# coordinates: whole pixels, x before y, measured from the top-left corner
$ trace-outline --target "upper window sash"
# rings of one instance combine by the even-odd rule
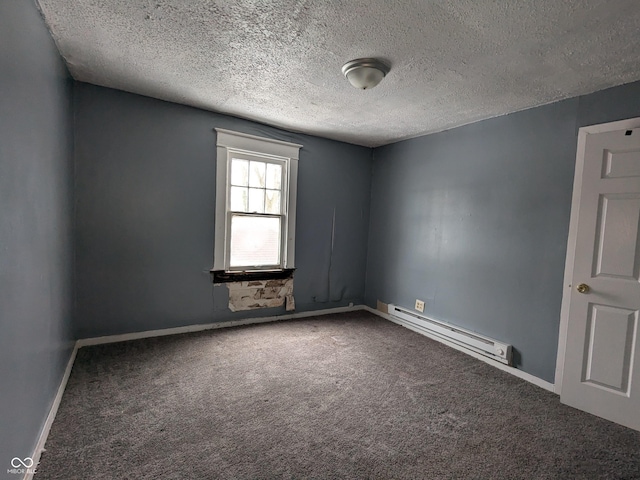
[[[226,210],[229,211],[253,214],[273,214],[286,216],[289,210],[288,205],[289,201],[288,190],[289,182],[288,169],[290,160],[286,158],[280,158],[263,156],[256,154],[240,154],[236,151],[228,151],[227,178],[227,185],[228,193]],[[241,188],[252,189],[264,190],[266,199],[266,192],[279,192],[280,200],[279,211],[269,211],[260,212],[252,211],[249,205],[246,210],[243,209],[233,208],[232,194],[234,189],[243,189]],[[251,163],[248,164],[247,179],[246,185],[233,180],[233,160],[239,160],[266,164],[265,179],[264,186],[259,186],[251,185]],[[269,164],[280,166],[279,186],[269,185],[269,180],[268,176]]]

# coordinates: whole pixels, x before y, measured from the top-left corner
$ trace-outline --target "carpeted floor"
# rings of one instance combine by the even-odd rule
[[[35,479],[267,479],[271,478],[436,479],[640,479],[640,434],[560,404],[557,396],[413,332],[363,311],[312,318],[81,348]]]

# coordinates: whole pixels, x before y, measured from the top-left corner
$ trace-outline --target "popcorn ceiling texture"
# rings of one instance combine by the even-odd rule
[[[640,79],[640,11],[637,0],[515,0],[506,2],[459,0],[445,2],[369,0],[319,2],[295,0],[257,1],[149,0],[38,0],[49,27],[74,79],[255,120],[292,130],[368,146],[380,145],[591,92]],[[343,78],[340,68],[347,60],[370,55],[386,60],[393,67],[385,80],[373,90],[357,91]]]

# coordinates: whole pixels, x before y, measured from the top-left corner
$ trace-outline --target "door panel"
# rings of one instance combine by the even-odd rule
[[[630,363],[638,312],[629,310],[601,305],[591,305],[587,326],[588,336],[584,367],[583,382],[590,383],[627,395],[630,382],[631,367]]]
[[[604,161],[605,166],[603,178],[620,178],[640,176],[640,157],[637,150],[623,151],[624,152],[605,150]]]
[[[597,230],[597,256],[595,264],[595,276],[606,276],[635,281],[639,281],[640,259],[640,242],[638,242],[640,235],[640,195],[629,195],[613,194],[600,196],[600,212]]]
[[[590,134],[586,138],[577,225],[575,252],[564,364],[561,401],[567,404],[640,431],[640,337],[638,314],[640,310],[640,129]]]

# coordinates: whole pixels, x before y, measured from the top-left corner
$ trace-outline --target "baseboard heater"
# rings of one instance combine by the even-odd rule
[[[388,313],[393,316],[403,320],[415,329],[430,336],[434,336],[485,356],[507,365],[511,365],[512,355],[512,349],[511,345],[503,343],[467,330],[439,321],[428,318],[392,304],[388,304]]]

